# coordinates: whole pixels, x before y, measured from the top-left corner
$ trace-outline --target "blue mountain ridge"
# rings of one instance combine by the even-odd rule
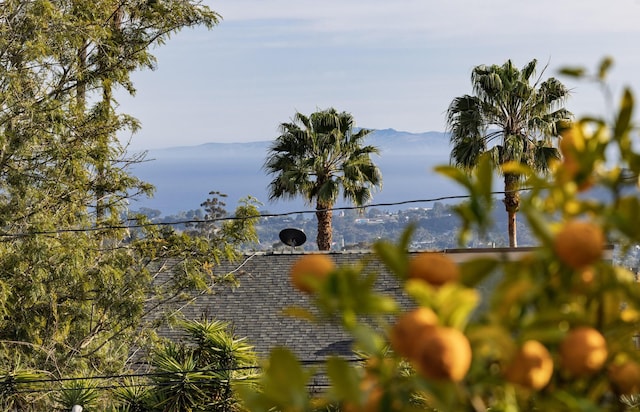
[[[148,152],[147,161],[135,165],[131,171],[134,175],[154,185],[157,189],[153,198],[140,198],[131,202],[130,209],[137,210],[143,207],[160,210],[164,216],[199,208],[201,203],[206,200],[210,191],[217,191],[227,194],[226,206],[231,212],[241,199],[251,195],[262,203],[261,212],[282,213],[313,209],[312,205],[305,205],[302,199],[269,201],[267,187],[272,178],[262,168],[272,141],[257,141],[244,143],[209,143],[193,146],[183,146],[152,150]],[[388,129],[374,130],[367,138],[366,143],[380,148],[380,155],[372,157],[383,175],[383,188],[375,193],[371,203],[384,210],[392,211],[412,207],[432,207],[432,202],[391,205],[386,204],[461,195],[462,191],[458,186],[433,171],[434,166],[448,163],[450,149],[448,135],[441,132],[412,133]],[[350,205],[341,201],[335,206],[340,207]]]

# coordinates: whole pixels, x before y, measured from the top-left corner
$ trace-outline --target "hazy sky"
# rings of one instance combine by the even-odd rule
[[[120,94],[120,110],[142,121],[142,130],[133,136],[132,148],[147,149],[218,142],[242,142],[271,140],[278,136],[278,125],[289,120],[297,110],[306,114],[329,107],[352,113],[358,126],[377,129],[391,128],[412,132],[445,131],[445,111],[453,98],[471,92],[470,79],[471,68],[480,64],[502,64],[509,58],[521,67],[535,57],[541,69],[548,64],[544,77],[557,76],[574,91],[566,106],[577,115],[603,113],[605,99],[596,84],[577,82],[558,75],[558,67],[579,66],[594,69],[605,55],[615,59],[610,81],[616,100],[623,86],[629,85],[640,95],[640,0],[300,0],[204,0],[224,18],[213,30],[189,29],[174,35],[165,45],[153,50],[158,59],[158,70],[135,73],[134,78],[137,94],[132,98]]]

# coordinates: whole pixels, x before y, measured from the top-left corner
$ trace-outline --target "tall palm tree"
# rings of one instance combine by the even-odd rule
[[[447,110],[447,124],[452,146],[451,162],[467,170],[474,169],[482,153],[489,153],[495,168],[504,176],[504,202],[508,217],[509,243],[511,247],[517,247],[516,228],[516,214],[520,205],[519,190],[520,179],[518,175],[503,171],[501,166],[508,162],[520,162],[542,173],[547,172],[551,160],[561,156],[551,140],[559,134],[557,126],[562,120],[570,120],[572,114],[562,106],[570,91],[554,77],[541,81],[542,74],[534,79],[537,62],[535,58],[520,70],[509,60],[502,65],[480,65],[473,69],[471,79],[474,95],[465,95],[454,99]]]
[[[364,129],[354,131],[354,120],[351,114],[344,112],[339,113],[333,108],[312,113],[309,117],[297,112],[291,122],[280,124],[280,135],[271,146],[264,167],[268,174],[275,175],[269,186],[270,199],[293,198],[300,194],[310,205],[315,201],[316,215],[318,223],[317,242],[319,250],[329,250],[332,242],[332,207],[335,205],[341,190],[345,199],[360,207],[372,198],[372,189],[381,187],[382,178],[379,170],[371,159],[371,155],[379,153],[378,147],[364,144],[364,139],[372,131]]]

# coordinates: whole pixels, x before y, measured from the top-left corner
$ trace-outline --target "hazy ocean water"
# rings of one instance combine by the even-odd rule
[[[148,157],[149,161],[136,165],[132,172],[138,177],[156,186],[156,193],[152,199],[139,199],[129,204],[132,210],[146,207],[159,210],[166,215],[199,208],[201,203],[206,200],[210,191],[218,191],[227,194],[226,202],[228,210],[232,211],[242,197],[252,196],[264,204],[260,207],[262,212],[281,213],[312,209],[300,199],[269,202],[267,188],[271,178],[262,169],[270,142],[229,143],[215,143],[196,146],[171,148],[150,151]],[[383,188],[375,194],[371,204],[392,203],[459,195],[464,192],[457,185],[432,171],[435,166],[448,163],[449,149],[447,138],[441,133],[413,134],[387,130],[376,132],[367,143],[377,145],[381,150],[381,155],[373,158],[383,175]],[[391,211],[413,207],[432,207],[432,202],[382,206],[378,208]],[[350,206],[341,201],[336,206]]]

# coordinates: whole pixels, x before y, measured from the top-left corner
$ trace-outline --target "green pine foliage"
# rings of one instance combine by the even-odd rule
[[[32,375],[51,379],[72,376],[107,375],[127,371],[132,349],[154,339],[154,333],[142,319],[164,302],[182,299],[185,288],[207,291],[215,283],[228,278],[214,269],[219,259],[236,257],[237,239],[254,239],[252,218],[228,228],[215,242],[202,236],[188,236],[168,228],[145,226],[145,219],[126,221],[129,199],[153,194],[153,187],[130,174],[129,165],[143,160],[143,156],[129,154],[122,142],[140,127],[135,118],[118,112],[113,90],[120,88],[135,93],[130,73],[157,65],[151,51],[181,29],[194,26],[214,27],[221,17],[199,1],[13,0],[0,2],[0,252],[0,364],[8,366],[0,374],[5,409],[22,405],[25,410],[48,410],[54,401],[67,407],[73,397],[89,399],[91,390],[71,386],[54,400],[42,394],[44,383],[30,385]],[[238,212],[248,218],[257,213],[254,203],[241,204]],[[170,268],[158,263],[173,259],[181,263]],[[104,406],[104,390],[98,399],[91,399],[91,403]],[[171,274],[165,282],[156,282],[160,272]],[[138,229],[126,228],[136,222]]]

